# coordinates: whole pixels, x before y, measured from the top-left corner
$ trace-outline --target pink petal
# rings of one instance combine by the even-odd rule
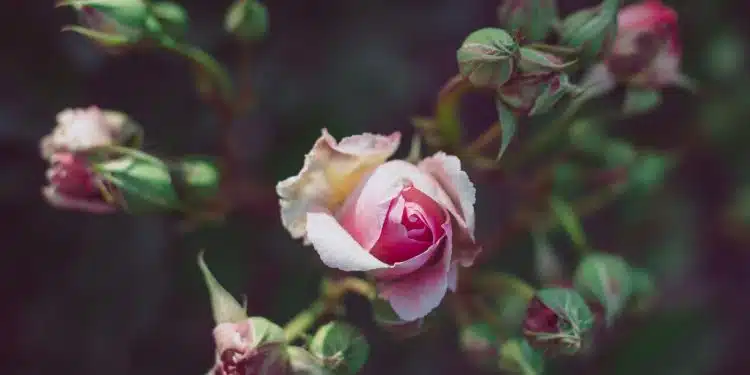
[[[353,192],[336,215],[339,220],[349,233],[365,248],[369,250],[374,246],[380,236],[391,201],[397,197],[406,186],[411,185],[441,205],[445,202],[450,202],[449,198],[435,180],[412,164],[401,160],[393,160],[379,166],[363,181],[358,189]]]
[[[395,280],[379,281],[377,286],[381,297],[389,301],[394,311],[403,321],[412,321],[423,317],[438,306],[447,292],[449,281],[448,273],[451,265],[452,247],[450,228],[445,228],[447,234],[431,247],[441,247],[440,259],[433,264],[423,267],[416,271]]]
[[[375,135],[367,133],[357,136],[345,138],[339,143],[323,128],[321,137],[315,142],[311,151],[306,155],[304,164],[298,175],[290,177],[278,183],[276,189],[280,199],[282,223],[294,238],[304,238],[306,233],[305,221],[307,213],[317,211],[336,212],[347,198],[360,184],[363,178],[384,162],[395,152],[400,142],[400,133],[395,132],[388,136]]]
[[[50,186],[42,189],[42,194],[51,206],[59,208],[99,214],[106,213],[112,213],[118,210],[114,207],[104,202],[94,201],[75,199],[64,195],[58,192],[55,188]]]
[[[452,213],[455,220],[454,244],[457,256],[463,266],[470,266],[477,254],[481,251],[481,247],[477,245],[474,237],[475,223],[475,216],[474,209],[476,190],[468,176],[461,168],[460,160],[454,156],[449,156],[441,151],[430,157],[426,158],[419,164],[419,168],[432,176],[447,194],[450,200],[444,204],[447,210]]]
[[[658,0],[646,0],[642,2],[623,7],[618,13],[618,29],[653,28],[662,24],[676,24],[678,18],[677,13],[671,8],[664,5]]]
[[[346,271],[368,271],[388,267],[388,265],[380,261],[363,248],[331,215],[324,213],[307,213],[306,224],[307,237],[319,255],[323,263],[330,267]]]

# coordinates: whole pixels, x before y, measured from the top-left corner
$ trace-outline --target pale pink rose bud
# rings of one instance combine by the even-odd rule
[[[95,147],[111,145],[135,147],[139,145],[143,132],[142,128],[126,115],[120,112],[108,110],[102,110],[95,106],[80,108],[65,109],[56,115],[57,125],[50,134],[42,138],[40,145],[42,157],[47,160],[56,152],[68,152],[79,153],[88,151]]]
[[[618,25],[616,39],[611,52],[604,62],[593,67],[584,80],[585,84],[597,86],[598,91],[608,91],[618,82],[623,82],[631,86],[652,89],[658,89],[670,85],[687,86],[687,78],[681,73],[680,66],[682,51],[678,30],[678,14],[671,8],[666,6],[659,0],[645,0],[639,3],[623,7],[618,14]]]
[[[327,266],[345,271],[366,271],[375,277],[380,296],[388,301],[400,319],[409,322],[423,317],[438,306],[448,289],[455,290],[458,265],[470,266],[480,249],[474,239],[474,215],[475,189],[467,174],[461,168],[459,159],[441,152],[414,165],[401,160],[386,161],[396,150],[400,141],[400,132],[388,136],[365,134],[345,138],[339,143],[324,129],[321,137],[316,141],[299,174],[280,182],[277,187],[281,207],[282,223],[292,236],[312,245]]]
[[[289,375],[291,371],[285,344],[280,340],[269,340],[264,336],[265,332],[258,332],[259,325],[269,324],[265,319],[256,317],[234,323],[221,323],[214,329],[213,334],[216,346],[216,355],[215,364],[210,373],[214,375]]]

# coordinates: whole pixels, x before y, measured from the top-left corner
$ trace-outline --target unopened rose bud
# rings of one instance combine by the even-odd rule
[[[583,85],[587,90],[598,95],[612,90],[618,82],[623,83],[630,87],[625,112],[643,112],[657,105],[660,99],[659,90],[670,85],[681,87],[690,90],[695,90],[694,81],[682,73],[680,68],[682,53],[677,24],[678,14],[671,8],[666,6],[659,0],[645,0],[639,3],[626,6],[619,11],[616,35],[611,51],[605,56],[604,62],[593,66],[587,73],[583,80]]]
[[[524,116],[531,116],[545,113],[555,106],[569,91],[571,85],[568,77],[565,73],[549,72],[520,76],[505,86],[498,90],[498,97],[502,102],[518,114]]]
[[[243,321],[234,323],[221,323],[214,330],[213,334],[216,346],[216,354],[215,365],[210,373],[214,375],[290,375],[289,357],[287,353],[282,329],[264,318],[253,317]]]
[[[555,0],[504,0],[502,4],[498,7],[498,17],[502,26],[507,28],[508,30],[520,32],[524,39],[533,42],[539,42],[544,40],[552,28],[557,19],[557,8]]]
[[[57,6],[71,6],[78,12],[82,26],[71,26],[67,29],[80,33],[105,47],[119,48],[131,46],[141,41],[146,33],[147,22],[151,16],[148,5],[145,0],[65,0],[57,2]]]
[[[574,354],[580,351],[584,345],[594,324],[594,315],[585,301],[576,291],[568,288],[547,288],[539,291],[535,297],[529,303],[525,319],[523,323],[523,333],[531,346],[555,353]]]
[[[53,207],[96,213],[108,213],[118,211],[118,206],[112,195],[117,193],[115,188],[94,167],[89,158],[91,150],[106,146],[138,146],[143,133],[141,127],[121,112],[102,110],[94,106],[84,109],[67,109],[57,114],[57,124],[52,133],[42,138],[40,148],[42,157],[50,163],[47,173],[49,184],[43,190],[44,197]]]
[[[518,50],[518,46],[511,35],[502,29],[494,28],[485,28],[474,32],[468,36],[457,53],[457,58],[461,75],[467,78],[474,86],[496,88],[501,86],[511,78],[515,69],[515,55]]]

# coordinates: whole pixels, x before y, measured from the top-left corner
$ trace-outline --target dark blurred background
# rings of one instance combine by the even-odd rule
[[[296,173],[322,126],[338,137],[366,131],[387,132],[400,128],[409,140],[411,115],[430,115],[437,90],[456,71],[455,50],[471,30],[496,24],[495,9],[500,1],[420,0],[384,1],[331,0],[297,1],[269,0],[271,36],[253,51],[252,62],[239,63],[241,54],[220,27],[229,1],[180,1],[191,15],[190,41],[210,51],[240,76],[246,72],[259,100],[258,110],[234,123],[251,176],[268,194],[268,203],[231,219],[226,227],[207,228],[178,240],[170,236],[171,219],[122,215],[96,216],[52,209],[41,198],[45,164],[39,157],[38,140],[53,128],[56,113],[67,107],[95,105],[126,112],[146,127],[146,149],[161,154],[216,153],[216,119],[195,93],[186,63],[164,53],[136,53],[112,58],[78,35],[59,32],[63,25],[76,22],[73,11],[53,8],[53,1],[6,0],[0,12],[0,138],[2,238],[0,269],[0,368],[4,374],[203,374],[212,362],[211,320],[207,296],[194,261],[197,250],[207,248],[207,261],[221,282],[234,293],[248,295],[250,312],[283,323],[315,298],[323,268],[314,252],[290,239],[279,223],[272,189],[276,180]],[[639,147],[668,151],[681,149],[682,159],[657,192],[607,208],[586,221],[593,243],[652,271],[662,293],[652,313],[620,321],[591,356],[553,361],[550,374],[750,374],[746,335],[750,333],[750,126],[747,7],[734,0],[665,0],[680,13],[685,72],[701,83],[697,96],[668,88],[663,105],[654,112],[616,124],[612,130]],[[355,311],[352,319],[364,327],[374,347],[365,374],[478,374],[461,355],[452,329],[439,329],[395,346],[371,326],[365,310]],[[485,238],[507,219],[502,213],[503,197],[492,184],[479,182],[478,238]],[[497,250],[496,267],[513,272],[530,269],[528,243],[522,242]],[[466,132],[477,135],[495,116],[490,101],[477,104],[477,119]],[[566,12],[595,2],[570,0],[561,5]]]

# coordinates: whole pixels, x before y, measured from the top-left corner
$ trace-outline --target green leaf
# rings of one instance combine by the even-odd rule
[[[261,3],[255,0],[236,0],[228,10],[225,18],[224,27],[226,31],[233,34],[242,41],[253,42],[263,39],[268,32],[269,24],[267,8]]]
[[[322,359],[324,364],[329,368],[338,373],[347,374],[355,374],[360,371],[366,362],[369,354],[369,345],[364,336],[354,327],[349,324],[338,321],[333,321],[319,328],[313,337],[310,344],[310,351],[317,356]]]
[[[564,278],[563,270],[563,266],[554,249],[545,234],[537,230],[531,230],[534,252],[534,261],[536,274],[542,285],[549,285],[553,283],[558,282]]]
[[[533,349],[526,340],[519,338],[514,338],[503,343],[499,351],[499,365],[502,370],[515,374],[524,375],[542,375],[544,370],[544,358],[541,353]]]
[[[585,249],[588,247],[584,230],[580,221],[572,206],[562,199],[554,196],[550,198],[549,204],[552,211],[572,241],[578,248]]]
[[[188,190],[187,192],[191,201],[201,202],[215,197],[219,194],[220,176],[219,170],[213,158],[200,156],[184,157],[180,164],[182,176]]]
[[[274,323],[267,319],[262,317],[249,317],[252,334],[252,341],[255,347],[270,343],[281,343],[285,342],[285,337],[283,329]],[[245,308],[242,306],[242,314],[245,315]],[[239,310],[232,313],[240,316]],[[233,306],[237,309],[238,304]]]
[[[622,257],[609,254],[597,253],[585,257],[579,265],[574,276],[574,282],[576,289],[586,295],[590,295],[598,300],[604,308],[607,321],[611,324],[613,318],[617,316],[623,309],[631,296],[633,290],[630,267]]]
[[[581,57],[585,60],[589,60],[607,52],[603,50],[615,36],[617,29],[617,13],[623,0],[604,0],[604,3],[599,7],[580,10],[566,17],[562,25],[561,39],[564,44],[581,49]]]
[[[62,31],[69,31],[77,33],[84,36],[93,41],[105,47],[119,47],[128,45],[132,43],[128,37],[121,35],[106,33],[95,30],[82,27],[80,26],[72,25],[63,27]]]
[[[287,349],[288,358],[291,369],[291,375],[332,375],[332,372],[325,367],[321,359],[315,356],[302,348],[294,346],[289,346]]]
[[[632,289],[632,296],[634,300],[635,308],[639,310],[643,310],[648,307],[650,301],[654,295],[656,290],[653,279],[647,270],[639,268],[630,268],[630,274]]]
[[[501,143],[499,152],[497,157],[498,161],[503,155],[515,134],[517,126],[518,119],[511,109],[510,109],[500,100],[496,100],[496,104],[501,130]]]
[[[517,31],[523,35],[524,39],[533,42],[538,42],[544,40],[557,20],[557,8],[555,0],[527,0],[523,1],[503,1],[501,5],[498,9],[498,17],[501,24],[510,30]]]
[[[121,190],[126,198],[124,203],[126,211],[135,212],[158,210],[167,211],[180,209],[180,203],[173,187],[169,170],[166,165],[157,159],[150,157],[135,157],[131,155],[126,156],[116,159],[94,164],[94,170],[101,174],[104,179]]]
[[[552,340],[561,342],[566,347],[568,352],[573,353],[577,352],[583,345],[584,335],[591,330],[595,322],[593,314],[582,296],[574,290],[565,288],[548,288],[537,291],[537,297],[543,304],[554,312],[562,320],[559,325],[560,332],[554,333],[537,333],[537,339],[540,341],[547,341]]]
[[[530,73],[556,71],[561,71],[575,64],[575,61],[565,62],[556,56],[527,47],[520,47],[520,60],[519,67],[523,72]]]
[[[530,117],[531,116],[542,114],[549,112],[568,92],[570,85],[568,74],[560,73],[559,75],[544,83],[539,93],[536,98],[532,107],[529,112]]]
[[[512,36],[504,30],[496,28],[484,28],[471,33],[466,39],[457,52],[457,57],[460,73],[470,81],[473,85],[481,87],[499,87],[509,80],[513,74],[515,66],[514,57],[518,50],[518,46]]]
[[[208,289],[211,303],[214,320],[216,324],[236,322],[248,319],[245,307],[236,300],[218,281],[213,275],[204,261],[204,250],[198,253],[198,264],[202,273]]]
[[[152,3],[151,10],[159,24],[159,31],[166,34],[171,38],[177,40],[182,40],[186,34],[189,26],[189,17],[187,11],[180,5],[174,2],[168,1],[162,1],[158,2]]]
[[[657,90],[634,88],[627,88],[625,101],[623,105],[623,113],[627,115],[633,115],[642,114],[650,111],[657,107],[661,103],[662,97],[661,92]]]
[[[461,329],[459,339],[461,348],[471,361],[483,368],[492,369],[496,363],[497,358],[498,342],[498,338],[494,331],[492,326],[487,323],[482,322],[478,322],[469,325]]]
[[[379,327],[388,332],[398,339],[406,339],[414,337],[423,332],[425,328],[424,322],[424,318],[418,319],[414,321],[403,321],[393,310],[389,302],[379,298],[371,301],[371,306],[375,322]]]
[[[672,161],[663,156],[657,155],[644,155],[641,159],[634,162],[629,169],[629,185],[632,190],[639,194],[652,192],[656,188],[660,186],[664,181],[668,169],[671,165]]]

